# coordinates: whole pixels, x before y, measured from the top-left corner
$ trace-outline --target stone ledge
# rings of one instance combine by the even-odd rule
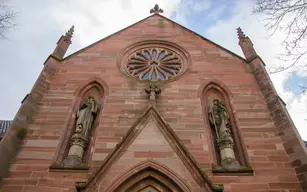
[[[73,167],[66,167],[59,163],[55,163],[57,162],[53,163],[49,166],[49,171],[52,172],[88,172],[89,168],[88,164],[84,163],[81,164]]]
[[[87,182],[76,182],[75,185],[76,189],[78,192],[85,188],[87,184]]]
[[[248,167],[242,166],[238,169],[226,169],[218,166],[213,168],[212,169],[212,173],[217,176],[252,176],[254,175],[254,171],[253,169]]]
[[[223,192],[224,188],[223,184],[212,184],[213,190],[216,192]]]

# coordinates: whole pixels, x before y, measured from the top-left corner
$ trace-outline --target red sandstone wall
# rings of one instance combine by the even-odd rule
[[[270,115],[254,76],[245,62],[238,58],[203,40],[199,37],[160,17],[154,16],[87,49],[62,62],[59,70],[50,83],[50,88],[43,98],[39,108],[33,119],[33,124],[29,125],[28,133],[20,152],[11,167],[8,177],[4,179],[4,192],[20,191],[24,192],[33,191],[74,191],[74,182],[87,179],[89,173],[67,173],[51,172],[47,169],[52,162],[57,150],[60,138],[66,128],[74,100],[74,94],[78,86],[94,77],[100,78],[107,84],[109,92],[105,101],[98,129],[95,133],[95,142],[90,159],[91,172],[97,168],[108,154],[116,145],[132,125],[148,107],[148,100],[143,86],[120,73],[116,65],[117,54],[127,46],[143,40],[160,39],[178,44],[188,51],[191,57],[191,62],[188,72],[176,81],[167,84],[162,87],[162,92],[157,102],[157,108],[162,116],[172,128],[197,161],[199,165],[214,182],[223,184],[226,192],[252,191],[263,192],[299,192],[300,188],[294,171]],[[255,176],[213,176],[211,169],[213,162],[212,150],[208,134],[209,126],[204,123],[203,112],[199,95],[199,87],[208,79],[216,79],[226,85],[233,94],[233,105],[238,124],[248,154],[248,158],[255,172]]]

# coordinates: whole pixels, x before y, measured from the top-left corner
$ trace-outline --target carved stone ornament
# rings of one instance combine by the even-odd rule
[[[145,91],[149,96],[150,94],[150,102],[153,104],[155,104],[157,95],[159,95],[161,93],[161,89],[158,85],[152,84],[148,86],[145,90]]]
[[[153,9],[150,10],[151,15],[153,13],[157,14],[162,13],[163,13],[163,9],[160,8],[158,4],[156,4]]]
[[[98,104],[92,96],[89,96],[88,98],[84,100],[82,104],[81,104],[77,113],[76,127],[73,135],[70,140],[70,146],[69,150],[68,155],[64,161],[63,162],[64,166],[70,167],[78,165],[82,163],[83,153],[89,142],[89,134],[93,125],[94,120],[95,120],[98,108]]]
[[[234,150],[234,141],[232,137],[231,132],[232,126],[231,126],[229,114],[223,101],[217,100],[219,99],[214,99],[210,110],[209,115],[210,125],[215,129],[216,133],[216,140],[219,150],[221,158],[221,166],[226,169],[236,169],[240,168],[240,163],[236,160]]]

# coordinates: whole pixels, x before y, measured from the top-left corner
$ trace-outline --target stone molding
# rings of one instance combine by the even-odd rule
[[[31,91],[22,103],[18,111],[15,116],[11,125],[7,132],[4,136],[0,143],[0,183],[2,183],[2,178],[6,178],[5,177],[12,161],[18,152],[20,146],[22,142],[18,135],[19,135],[18,131],[20,127],[27,130],[28,124],[32,122],[32,118],[36,111],[41,100],[46,92],[48,91],[51,80],[56,73],[58,67],[57,66],[60,62],[53,57],[48,57],[41,72],[36,81]]]
[[[110,188],[108,188],[107,192],[112,192],[118,189],[119,188],[121,188],[126,187],[122,185],[133,185],[133,183],[137,183],[139,179],[136,177],[142,177],[150,175],[165,184],[169,184],[174,186],[174,188],[177,184],[177,187],[183,191],[191,191],[181,178],[174,174],[166,167],[153,160],[149,160],[141,163],[131,168],[130,170],[119,177],[118,181],[111,184]],[[137,169],[137,173],[136,175],[136,171]],[[145,174],[141,173],[144,172]]]
[[[307,155],[304,143],[293,122],[289,115],[284,103],[280,98],[265,68],[265,65],[259,56],[252,60],[249,65],[253,72],[256,80],[262,93],[275,126],[282,141],[285,149],[290,159],[292,166],[296,172],[297,178],[303,190],[307,190]]]

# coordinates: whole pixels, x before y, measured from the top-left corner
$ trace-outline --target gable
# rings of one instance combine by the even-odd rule
[[[120,35],[121,33],[131,29],[132,28],[137,28],[141,25],[151,20],[158,19],[156,20],[161,19],[168,23],[168,24],[173,25],[173,28],[179,28],[187,33],[191,34],[202,41],[205,41],[202,43],[208,43],[214,46],[243,61],[247,61],[244,58],[229,50],[217,44],[210,40],[191,30],[179,24],[174,21],[167,18],[161,15],[157,14],[154,14],[141,20],[125,28],[106,37],[76,52],[69,55],[62,60],[64,60],[68,59],[80,53],[84,52],[98,44],[102,43],[112,37]],[[162,22],[158,22],[157,29],[165,27]],[[141,34],[137,33],[139,38],[141,39],[141,35],[145,35],[146,37],[146,34]],[[156,37],[159,38],[159,30],[157,30],[157,32]]]
[[[84,189],[84,191],[115,191],[121,182],[123,182],[135,173],[143,170],[149,168],[159,171],[166,175],[179,185],[183,191],[202,191],[207,192],[218,191],[222,191],[222,188],[218,185],[213,185],[207,176],[198,167],[195,161],[179,140],[175,134],[158,113],[154,107],[150,107],[130,129],[127,134],[110,155],[106,159],[98,170],[94,173],[86,184],[82,185],[79,189]]]

